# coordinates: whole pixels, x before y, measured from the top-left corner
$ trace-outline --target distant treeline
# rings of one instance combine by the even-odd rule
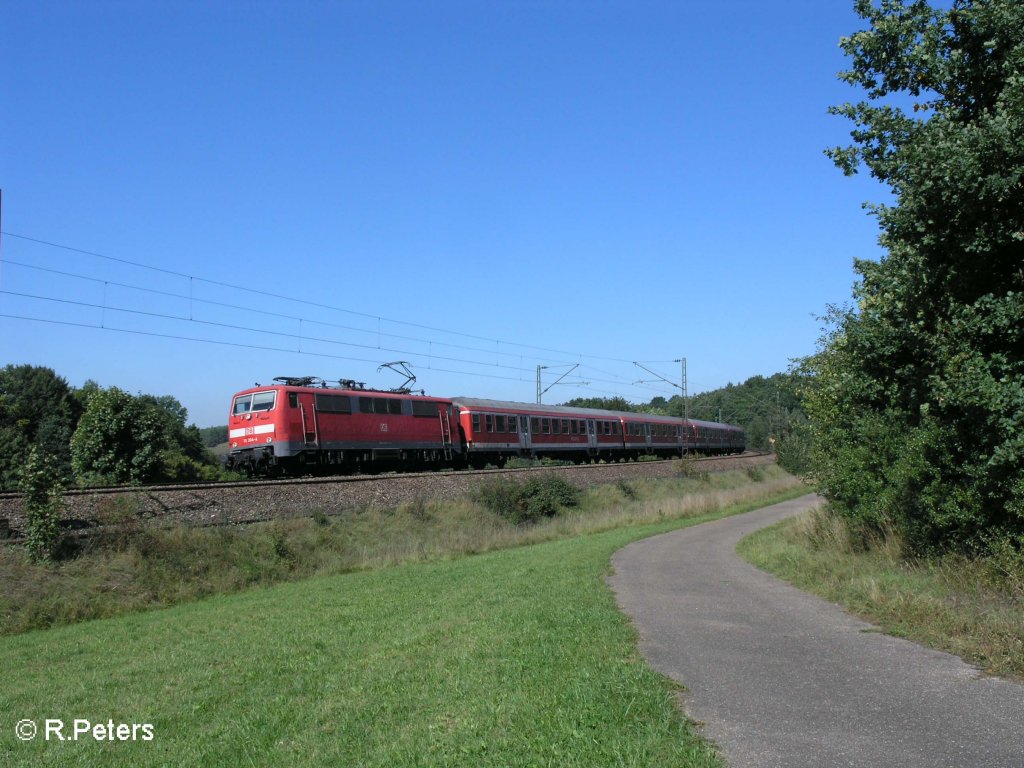
[[[227,442],[229,429],[227,425],[202,428],[199,431],[204,446],[211,448]]]

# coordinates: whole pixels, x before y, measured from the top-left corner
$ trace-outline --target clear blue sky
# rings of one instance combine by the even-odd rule
[[[846,65],[837,40],[861,27],[850,2],[475,2],[126,2],[2,2],[0,8],[0,189],[3,235],[0,255],[0,362],[48,365],[77,386],[90,379],[136,392],[175,395],[200,426],[224,423],[231,393],[285,373],[398,384],[379,363],[408,359],[428,393],[533,401],[536,365],[583,364],[544,401],[620,394],[636,402],[673,391],[630,363],[687,357],[690,394],[787,368],[789,359],[812,353],[826,305],[849,300],[854,257],[878,258],[877,228],[860,203],[883,198],[883,190],[866,178],[845,179],[822,152],[848,141],[849,126],[826,108],[860,96],[835,77]],[[28,237],[166,270],[159,272],[33,242]],[[675,380],[679,365],[660,361],[649,366]],[[545,371],[545,387],[561,371]]]

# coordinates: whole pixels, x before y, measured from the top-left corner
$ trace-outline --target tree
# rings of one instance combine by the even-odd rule
[[[0,488],[15,488],[19,481],[21,468],[31,448],[36,447],[48,459],[48,467],[61,479],[69,479],[71,475],[69,441],[80,413],[67,382],[50,368],[28,365],[8,365],[0,370]]]
[[[91,485],[135,483],[152,481],[160,478],[161,454],[168,446],[165,415],[141,398],[137,398],[115,386],[92,393],[71,441],[72,462],[75,474],[81,483]]]
[[[194,425],[187,425],[187,410],[175,397],[168,395],[161,396],[142,395],[138,397],[144,407],[149,409],[161,422],[166,447],[161,454],[161,479],[174,480],[213,479],[219,474],[219,464],[207,450],[200,430]]]
[[[917,550],[977,543],[995,535],[1024,533],[1024,173],[1024,5],[1018,0],[955,0],[949,9],[935,8],[923,0],[857,0],[856,11],[870,26],[841,41],[853,67],[840,78],[865,90],[867,100],[832,108],[854,122],[853,144],[828,151],[839,168],[850,175],[862,167],[891,188],[895,203],[870,207],[878,221],[886,254],[879,262],[856,261],[859,278],[852,307],[832,310],[818,353],[806,365],[816,382],[807,401],[816,445],[814,467],[822,488],[839,512],[870,527],[896,524]]]
[[[93,387],[85,398],[86,408],[71,442],[74,472],[82,484],[115,484],[149,482],[168,480],[214,479],[219,471],[218,464],[205,448],[198,428],[187,424],[187,409],[173,396],[132,395],[115,387],[105,389]]]

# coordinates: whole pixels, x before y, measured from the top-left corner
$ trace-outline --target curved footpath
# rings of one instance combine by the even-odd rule
[[[821,500],[811,495],[743,515],[665,534],[631,544],[613,555],[614,575],[608,579],[623,611],[633,619],[640,636],[640,650],[655,669],[688,687],[681,697],[686,711],[721,749],[727,763],[732,767],[945,766],[964,768],[1024,766],[1024,685],[984,676],[957,657],[885,635],[836,606],[798,590],[742,561],[734,550],[738,541],[753,531],[814,506]]]

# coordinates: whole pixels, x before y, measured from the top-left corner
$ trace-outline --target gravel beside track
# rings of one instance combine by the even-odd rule
[[[501,475],[523,482],[534,472],[555,472],[580,488],[620,481],[678,476],[682,471],[679,460],[518,469],[347,476],[279,481],[256,481],[210,485],[160,486],[136,489],[109,489],[67,492],[62,520],[67,528],[85,530],[115,522],[129,512],[145,524],[168,525],[178,523],[201,525],[247,523],[285,517],[307,516],[318,510],[330,515],[348,509],[372,506],[393,508],[407,502],[428,499],[456,499],[483,483]],[[719,472],[776,462],[773,454],[746,454],[739,456],[690,460],[697,471]],[[0,495],[0,538],[19,537],[25,523],[20,494]]]

